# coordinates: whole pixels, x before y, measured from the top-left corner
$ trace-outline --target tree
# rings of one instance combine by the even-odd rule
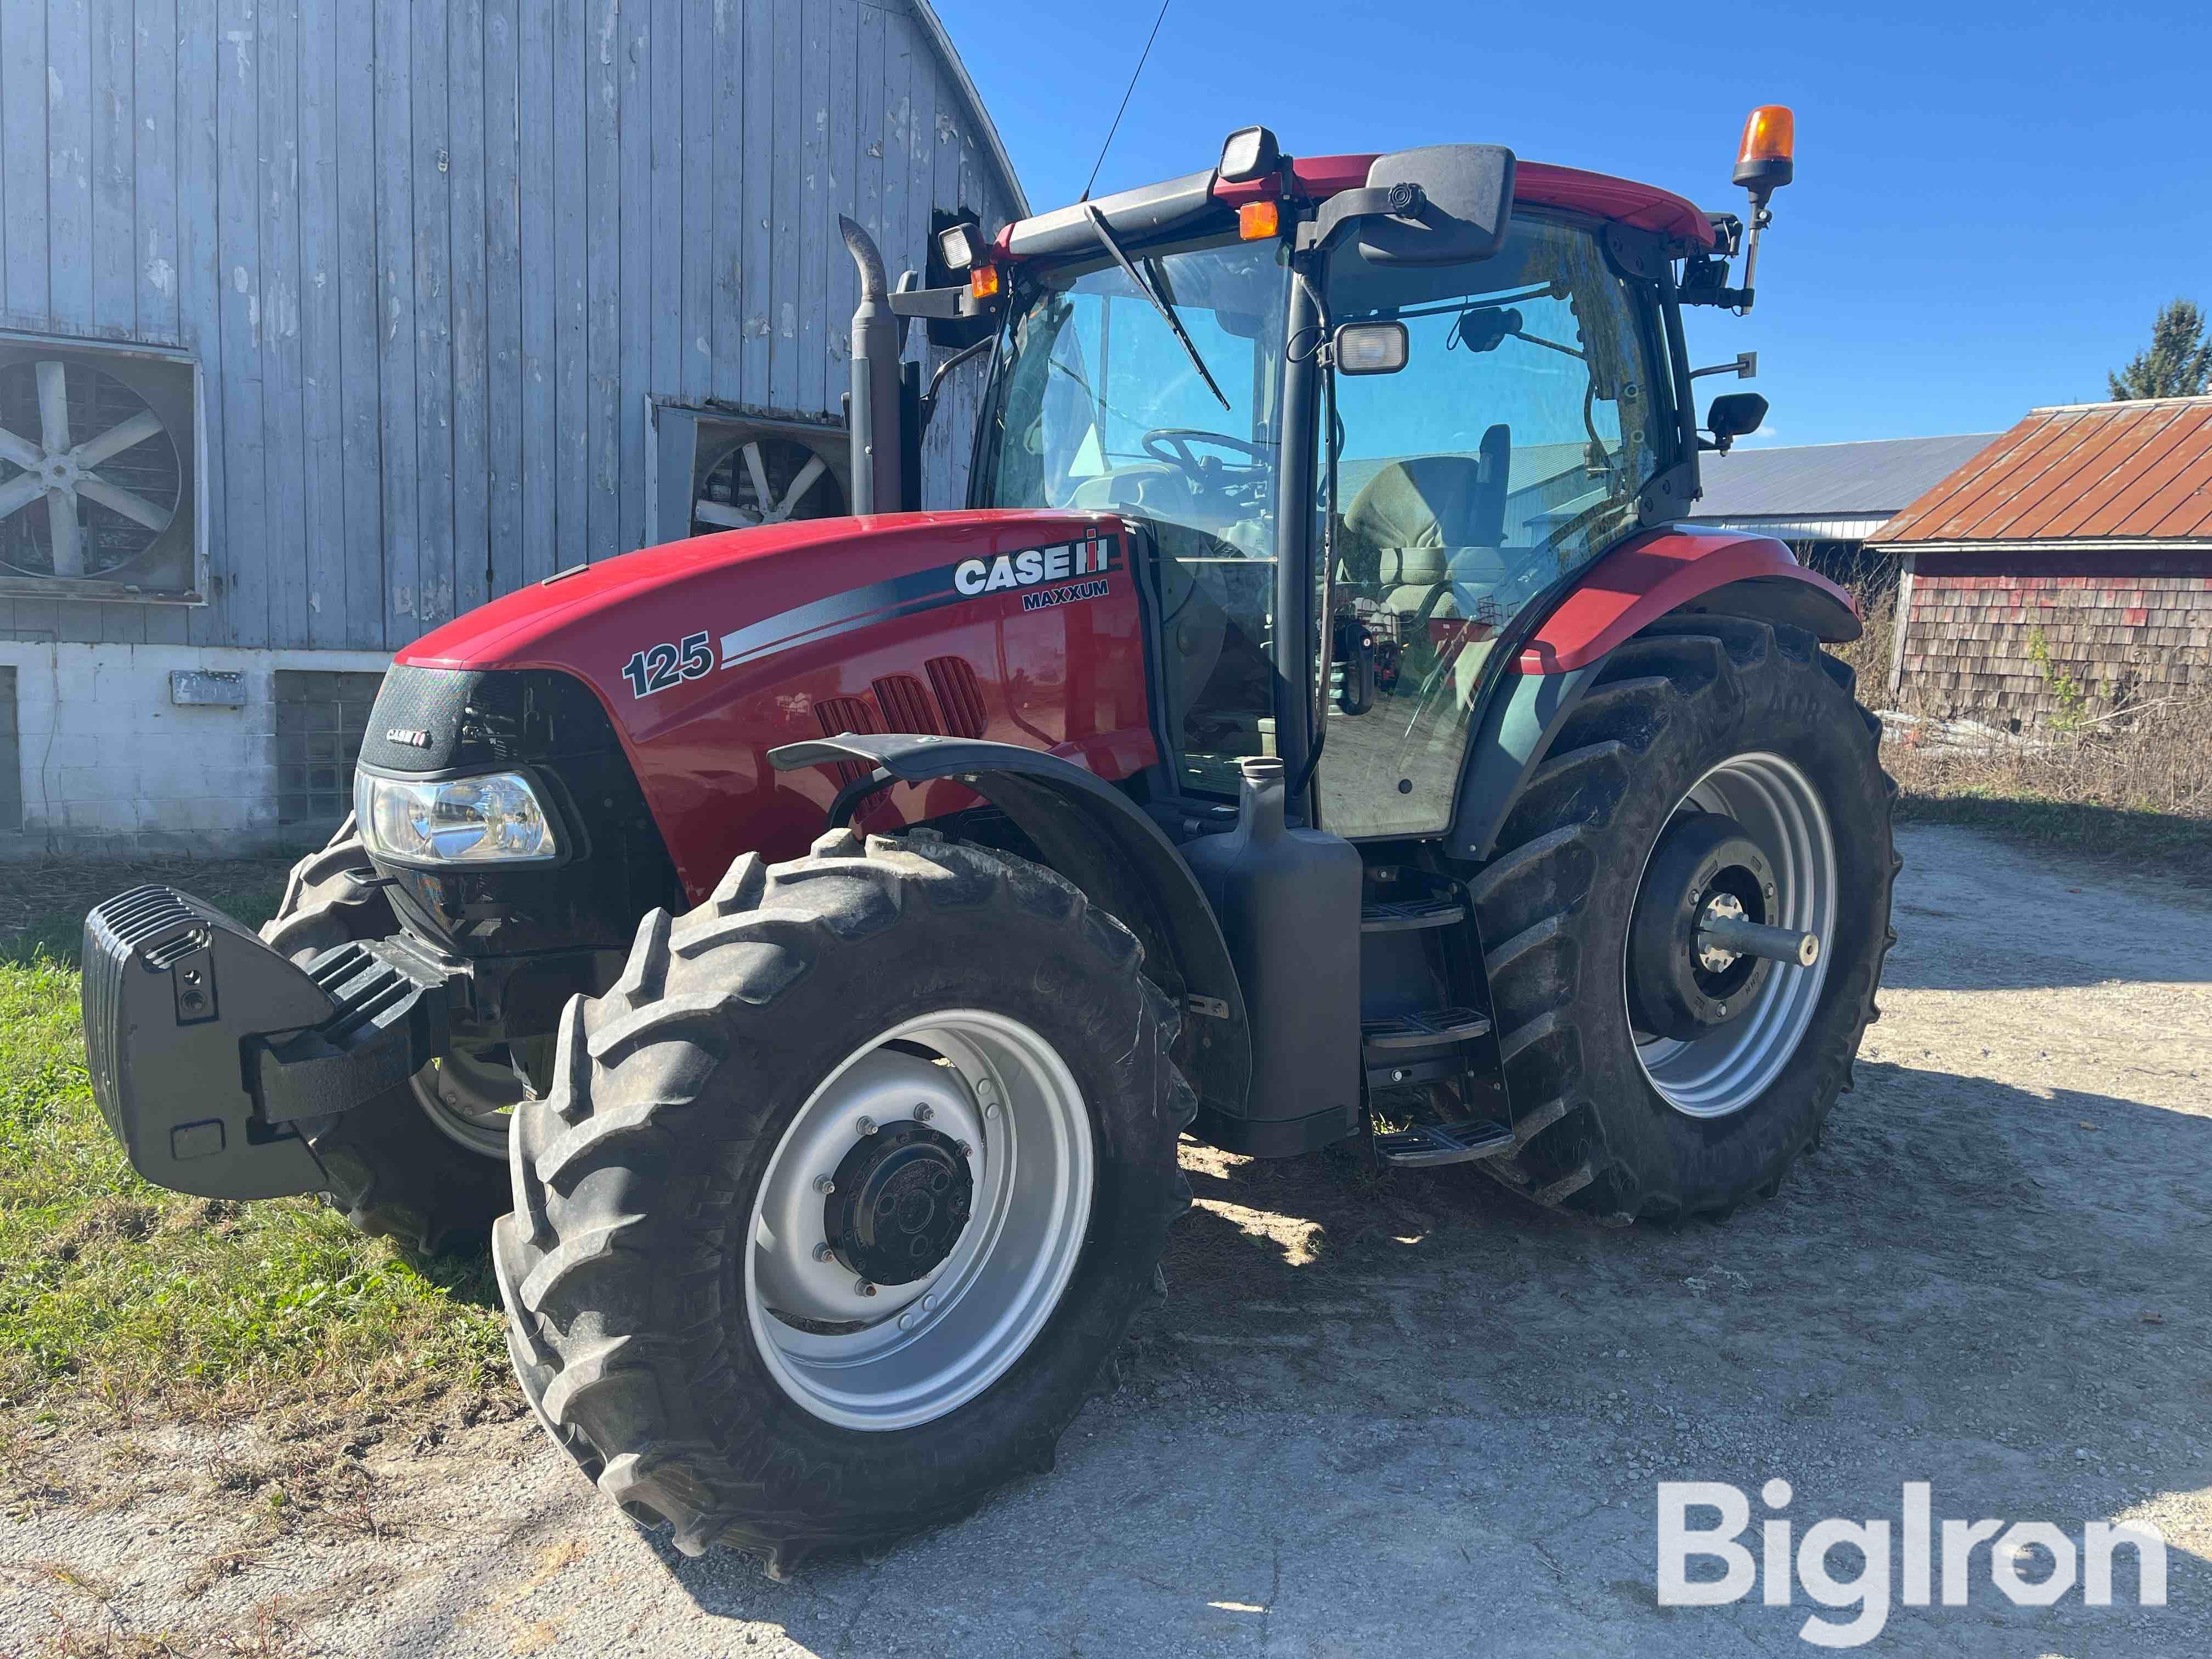
[[[2201,395],[2212,382],[2212,344],[2203,342],[2204,320],[2195,303],[2179,298],[2160,309],[2154,323],[2151,349],[2135,356],[2119,374],[2107,376],[2112,399],[2124,400]]]

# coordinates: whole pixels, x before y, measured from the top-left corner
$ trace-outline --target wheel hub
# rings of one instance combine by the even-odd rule
[[[868,1282],[886,1285],[905,1285],[925,1277],[949,1256],[972,1214],[974,1183],[964,1147],[954,1139],[920,1121],[910,1120],[880,1127],[859,1140],[838,1166],[823,1210],[824,1233],[837,1260]]]
[[[1738,822],[1724,814],[1693,811],[1679,814],[1664,830],[1650,860],[1631,923],[1626,974],[1630,1012],[1638,1030],[1650,1036],[1689,1042],[1740,1018],[1753,1006],[1772,967],[1762,957],[1715,949],[1698,937],[1702,927],[1717,920],[1743,920],[1765,924],[1775,912],[1776,880],[1771,863]]]

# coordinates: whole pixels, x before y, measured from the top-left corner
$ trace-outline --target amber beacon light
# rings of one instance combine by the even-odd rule
[[[1750,191],[1755,207],[1763,207],[1772,191],[1791,182],[1794,173],[1794,112],[1786,106],[1763,106],[1753,109],[1747,119],[1733,178],[1735,183]]]

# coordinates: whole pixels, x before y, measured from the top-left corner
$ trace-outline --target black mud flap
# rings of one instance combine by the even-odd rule
[[[146,885],[106,901],[87,915],[83,939],[82,1013],[94,1097],[137,1172],[156,1185],[199,1195],[247,1200],[325,1190],[329,1183],[298,1122],[353,1109],[397,1085],[447,1048],[450,985],[444,969],[401,939],[353,943],[328,950],[302,969],[214,907],[165,886]]]

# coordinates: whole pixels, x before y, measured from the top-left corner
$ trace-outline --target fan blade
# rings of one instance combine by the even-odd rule
[[[60,456],[70,448],[64,364],[58,361],[49,360],[35,363],[35,376],[41,420],[41,438],[45,448],[51,455]]]
[[[145,410],[94,438],[88,440],[77,448],[76,459],[81,466],[92,467],[159,434],[164,429],[159,416]]]
[[[774,498],[769,482],[760,445],[757,441],[744,444],[743,453],[754,489],[756,507],[764,515],[770,510]]]
[[[796,476],[774,514],[770,515],[770,522],[788,520],[814,481],[826,470],[825,464],[819,456],[810,459]]]
[[[754,527],[761,522],[758,517],[742,507],[732,504],[702,499],[695,503],[695,517],[700,520],[728,527]]]
[[[0,518],[5,518],[35,501],[45,492],[38,475],[26,472],[0,486]]]
[[[167,531],[174,515],[153,503],[95,475],[81,475],[77,488],[80,495],[100,503],[156,532]]]
[[[58,489],[47,491],[53,572],[56,576],[78,576],[83,574],[82,541],[75,494],[66,490]]]
[[[39,468],[46,459],[40,447],[3,428],[0,428],[0,457],[27,470]]]

